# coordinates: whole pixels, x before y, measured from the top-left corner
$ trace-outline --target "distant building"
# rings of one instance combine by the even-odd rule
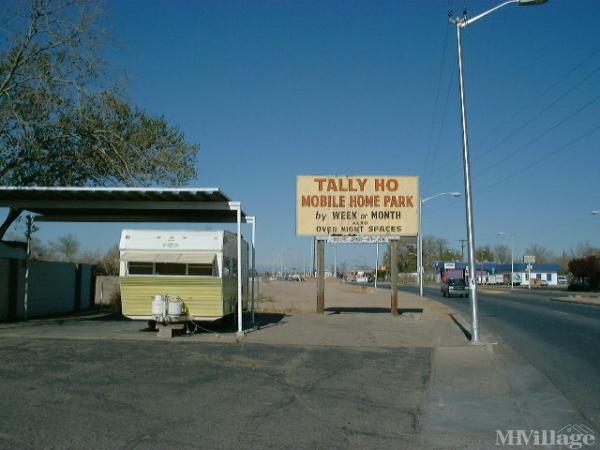
[[[561,268],[559,264],[531,264],[531,280],[529,277],[529,272],[525,263],[514,263],[514,284],[538,286],[545,285],[553,286],[558,285],[558,273]],[[499,263],[478,263],[475,265],[477,276],[477,280],[478,284],[510,284],[511,264]],[[435,267],[438,273],[438,281],[448,278],[467,278],[468,274],[468,263],[456,262],[438,262]]]

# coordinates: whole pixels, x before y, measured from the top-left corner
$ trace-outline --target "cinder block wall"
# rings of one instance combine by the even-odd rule
[[[76,265],[68,263],[39,261],[30,261],[29,291],[28,302],[28,312],[29,316],[61,313],[73,311],[75,306],[76,270]]]
[[[0,259],[0,320],[7,320],[9,317],[9,285],[10,267],[10,263],[8,259]]]
[[[85,264],[79,265],[71,263],[52,262],[32,260],[30,263],[28,305],[28,317],[65,313],[88,309],[93,306],[92,299],[93,292],[94,270],[93,266]],[[22,318],[26,315],[24,303],[26,260],[0,258],[0,321]]]

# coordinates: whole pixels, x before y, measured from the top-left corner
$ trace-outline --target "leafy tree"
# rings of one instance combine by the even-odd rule
[[[596,290],[600,287],[600,257],[594,255],[586,257],[573,259],[569,263],[569,270],[573,275],[574,277],[579,279],[583,286],[583,279],[589,280],[590,286],[591,289]]]
[[[494,253],[490,247],[489,245],[485,245],[476,249],[475,253],[475,257],[476,261],[481,262],[493,262],[494,260]]]
[[[460,261],[460,252],[449,248],[446,240],[441,238],[437,238],[433,236],[423,236],[423,266],[426,272],[433,270],[436,262],[443,261]],[[415,272],[417,264],[417,249],[416,245],[409,244],[401,245],[398,248],[398,260],[399,272]],[[390,267],[390,262],[389,245],[385,251],[384,260],[384,264],[386,268]]]
[[[460,261],[460,252],[449,248],[447,240],[431,236],[423,236],[423,266],[425,271],[431,271],[437,262],[444,261]]]
[[[119,88],[103,86],[105,72],[103,63],[98,57],[106,39],[99,26],[99,12],[94,2],[86,0],[33,0],[14,3],[13,7],[2,7],[0,22],[5,24],[0,37],[0,170],[0,184],[24,186],[33,185],[51,186],[62,185],[147,185],[152,184],[181,185],[196,176],[195,161],[199,146],[186,142],[182,132],[168,123],[164,117],[154,117],[131,105],[119,95]],[[0,230],[0,238],[21,211],[13,210]]]

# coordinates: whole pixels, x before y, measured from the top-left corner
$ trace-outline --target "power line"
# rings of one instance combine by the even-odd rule
[[[600,99],[600,95],[595,97],[595,98],[588,102],[578,109],[539,134],[534,138],[522,145],[512,152],[506,155],[501,159],[479,171],[475,174],[473,178],[476,178],[491,169],[495,167],[519,153],[532,144],[536,142],[569,120],[595,103]]]
[[[546,160],[560,152],[568,148],[582,140],[588,136],[591,135],[600,130],[600,125],[596,125],[596,126],[565,144],[546,154],[539,158],[535,161],[513,172],[491,184],[477,190],[478,194],[484,192],[524,172]],[[432,205],[429,209],[430,212],[436,209],[436,205]]]
[[[443,74],[446,61],[446,53],[449,30],[449,22],[446,20],[446,27],[444,35],[444,42],[442,48],[441,61],[436,91],[436,95],[434,105],[434,112],[432,118],[430,130],[432,131],[430,138],[425,162],[424,181],[428,179],[429,172],[434,140],[434,135],[433,131],[438,113],[439,101]]]
[[[517,175],[535,166],[553,156],[558,153],[575,144],[583,139],[599,130],[600,130],[600,125],[598,125],[583,134],[569,142],[559,147],[551,152],[547,154],[535,161],[529,164],[501,179],[479,190],[480,193],[492,188]]]
[[[530,117],[527,121],[490,147],[482,153],[473,155],[473,160],[477,160],[490,153],[502,144],[521,131],[529,126],[530,124],[556,105],[560,101],[588,80],[600,70],[600,66],[598,66],[556,98],[539,112]],[[546,93],[551,91],[566,78],[598,53],[600,52],[599,48],[582,60],[558,79],[558,80],[550,85],[538,96],[531,101],[526,106],[521,112],[539,101]],[[431,170],[435,173],[439,169],[446,168],[447,162],[436,166]],[[435,186],[439,184],[439,182],[432,185]],[[501,124],[502,127],[506,122]]]
[[[524,129],[528,127],[533,121],[554,107],[557,103],[568,95],[572,92],[578,87],[590,78],[595,74],[600,71],[600,65],[597,67],[585,77],[574,85],[548,105],[544,109],[538,113],[534,115],[515,130],[493,145],[484,152],[478,155],[478,158],[482,157],[490,153],[494,150],[500,145],[504,143]]]
[[[513,123],[515,118],[520,116],[532,106],[542,99],[548,92],[550,92],[557,87],[573,73],[578,69],[584,65],[591,59],[599,53],[600,53],[600,47],[592,52],[565,73],[553,83],[548,86],[538,95],[517,111],[519,112],[512,116],[511,117]],[[505,126],[507,122],[502,120],[488,135],[492,136],[494,134]]]

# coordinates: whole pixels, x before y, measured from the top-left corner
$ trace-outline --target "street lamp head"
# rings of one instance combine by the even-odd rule
[[[592,213],[590,214],[595,215],[600,215],[600,210],[594,210],[590,212]]]
[[[533,6],[545,3],[549,0],[519,0],[519,5],[522,6]]]
[[[454,197],[460,197],[462,194],[459,192],[451,192],[450,195],[452,195]]]

